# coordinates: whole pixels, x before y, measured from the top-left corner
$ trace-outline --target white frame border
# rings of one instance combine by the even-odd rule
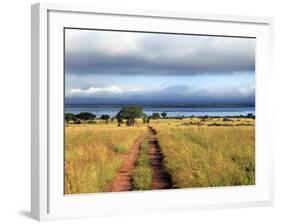
[[[70,5],[47,3],[38,3],[31,6],[31,27],[32,55],[31,59],[32,63],[31,69],[32,83],[32,106],[31,111],[32,121],[31,144],[32,142],[31,153],[31,216],[38,220],[47,220],[55,218],[70,218],[65,217],[52,216],[48,211],[48,184],[49,179],[48,172],[48,165],[49,161],[48,154],[48,91],[49,87],[48,72],[48,11],[74,12],[106,14],[121,15],[128,15],[146,17],[171,18],[189,19],[193,20],[229,22],[240,23],[261,24],[269,26],[270,50],[269,68],[272,69],[273,49],[273,30],[274,20],[269,18],[242,16],[237,16],[183,12],[176,12],[147,10],[106,9],[89,6]],[[269,145],[268,149],[270,154],[272,175],[270,177],[270,193],[269,200],[243,203],[235,203],[213,204],[203,205],[192,207],[181,208],[172,206],[170,209],[162,209],[162,211],[174,211],[189,210],[208,209],[232,207],[244,207],[255,206],[272,205],[274,196],[273,189],[273,149]],[[82,218],[85,215],[81,214]],[[273,72],[271,69],[269,72]]]

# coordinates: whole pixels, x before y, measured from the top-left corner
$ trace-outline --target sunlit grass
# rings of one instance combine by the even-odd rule
[[[159,119],[155,120],[151,119],[149,125],[156,129],[158,140],[164,155],[164,166],[171,175],[173,183],[176,188],[217,186],[250,185],[255,184],[255,120],[244,118],[233,118],[223,121],[223,118],[208,118],[204,120],[197,118],[186,118],[182,119]],[[67,124],[65,130],[65,194],[85,193],[104,192],[116,176],[121,165],[135,140],[140,136],[148,133],[147,124],[143,124],[142,119],[137,119],[135,127],[128,127],[123,123],[121,127],[117,127],[117,122],[84,124]],[[146,190],[151,189],[151,179],[152,173],[148,151],[148,144],[146,140],[141,147],[140,155],[136,163],[136,167],[133,173],[133,177],[132,184],[133,190]],[[209,126],[214,124],[222,125],[220,126]]]
[[[148,153],[148,144],[147,139],[141,146],[140,150],[140,154],[138,160],[137,160],[135,169],[133,173],[132,182],[132,186],[133,190],[147,190],[151,189],[152,183],[152,170]]]
[[[138,137],[146,132],[146,127],[116,127],[116,125],[107,125],[82,124],[78,125],[67,125],[65,132],[65,194],[86,193],[101,192],[105,191],[107,186],[111,183],[122,163],[124,158],[124,153],[128,152],[133,143]]]
[[[157,130],[159,142],[164,154],[165,165],[172,177],[173,182],[177,188],[196,187],[221,186],[246,185],[251,185],[255,184],[255,127],[245,127],[241,126],[237,127],[228,127],[188,126],[184,125],[167,127],[166,125],[156,125],[153,127]]]

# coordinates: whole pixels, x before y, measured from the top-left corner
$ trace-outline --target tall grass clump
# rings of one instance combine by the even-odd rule
[[[146,132],[146,127],[117,127],[114,125],[110,126],[109,124],[100,125],[86,124],[81,124],[79,125],[68,125],[65,129],[65,194],[71,194],[86,193],[103,192],[112,181],[117,174],[127,153],[137,138]]]
[[[118,144],[113,146],[113,151],[117,153],[127,153],[129,150],[128,146],[127,146],[123,144]]]
[[[133,173],[132,182],[132,186],[133,190],[147,190],[151,189],[152,181],[152,172],[149,155],[148,154],[148,149],[149,147],[147,139],[141,146],[140,150],[140,154],[138,160],[137,160],[135,169]]]
[[[205,126],[201,127],[183,126],[179,127],[155,126],[154,128],[157,130],[159,143],[163,151],[165,167],[171,175],[176,188],[199,187],[224,186],[247,185],[251,185],[255,184],[255,126],[223,127],[219,127]]]

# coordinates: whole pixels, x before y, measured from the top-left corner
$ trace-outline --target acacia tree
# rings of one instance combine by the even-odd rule
[[[128,126],[133,126],[135,123],[135,119],[140,117],[144,116],[143,109],[142,107],[134,105],[128,105],[130,106],[125,106],[117,113],[116,117],[118,122],[118,126],[120,126],[122,122],[123,119],[125,119]]]
[[[164,120],[167,116],[167,113],[166,112],[162,112],[161,115]]]
[[[96,115],[89,112],[82,112],[78,114],[77,113],[76,118],[77,118],[81,120],[92,120],[96,118]]]
[[[152,119],[159,119],[160,118],[160,114],[158,113],[154,113],[156,112],[152,113],[152,117],[151,115]]]
[[[249,118],[255,119],[255,115],[252,113],[248,113],[246,117]]]
[[[77,120],[76,116],[74,115],[76,114],[70,113],[65,113],[65,120],[68,124],[70,121],[74,121],[73,122]]]
[[[106,114],[102,114],[104,115],[101,115],[100,119],[105,121],[106,123],[107,125],[110,118],[110,116]]]

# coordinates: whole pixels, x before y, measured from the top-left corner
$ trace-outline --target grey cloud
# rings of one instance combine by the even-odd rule
[[[253,72],[255,69],[255,39],[245,38],[216,37],[198,36],[137,33],[95,31],[68,30],[66,36],[65,69],[66,73],[79,75],[88,74],[107,74],[112,75],[116,74],[129,75],[185,75],[208,74],[217,74],[224,73],[232,74],[236,72]],[[76,33],[73,36],[72,32]]]

